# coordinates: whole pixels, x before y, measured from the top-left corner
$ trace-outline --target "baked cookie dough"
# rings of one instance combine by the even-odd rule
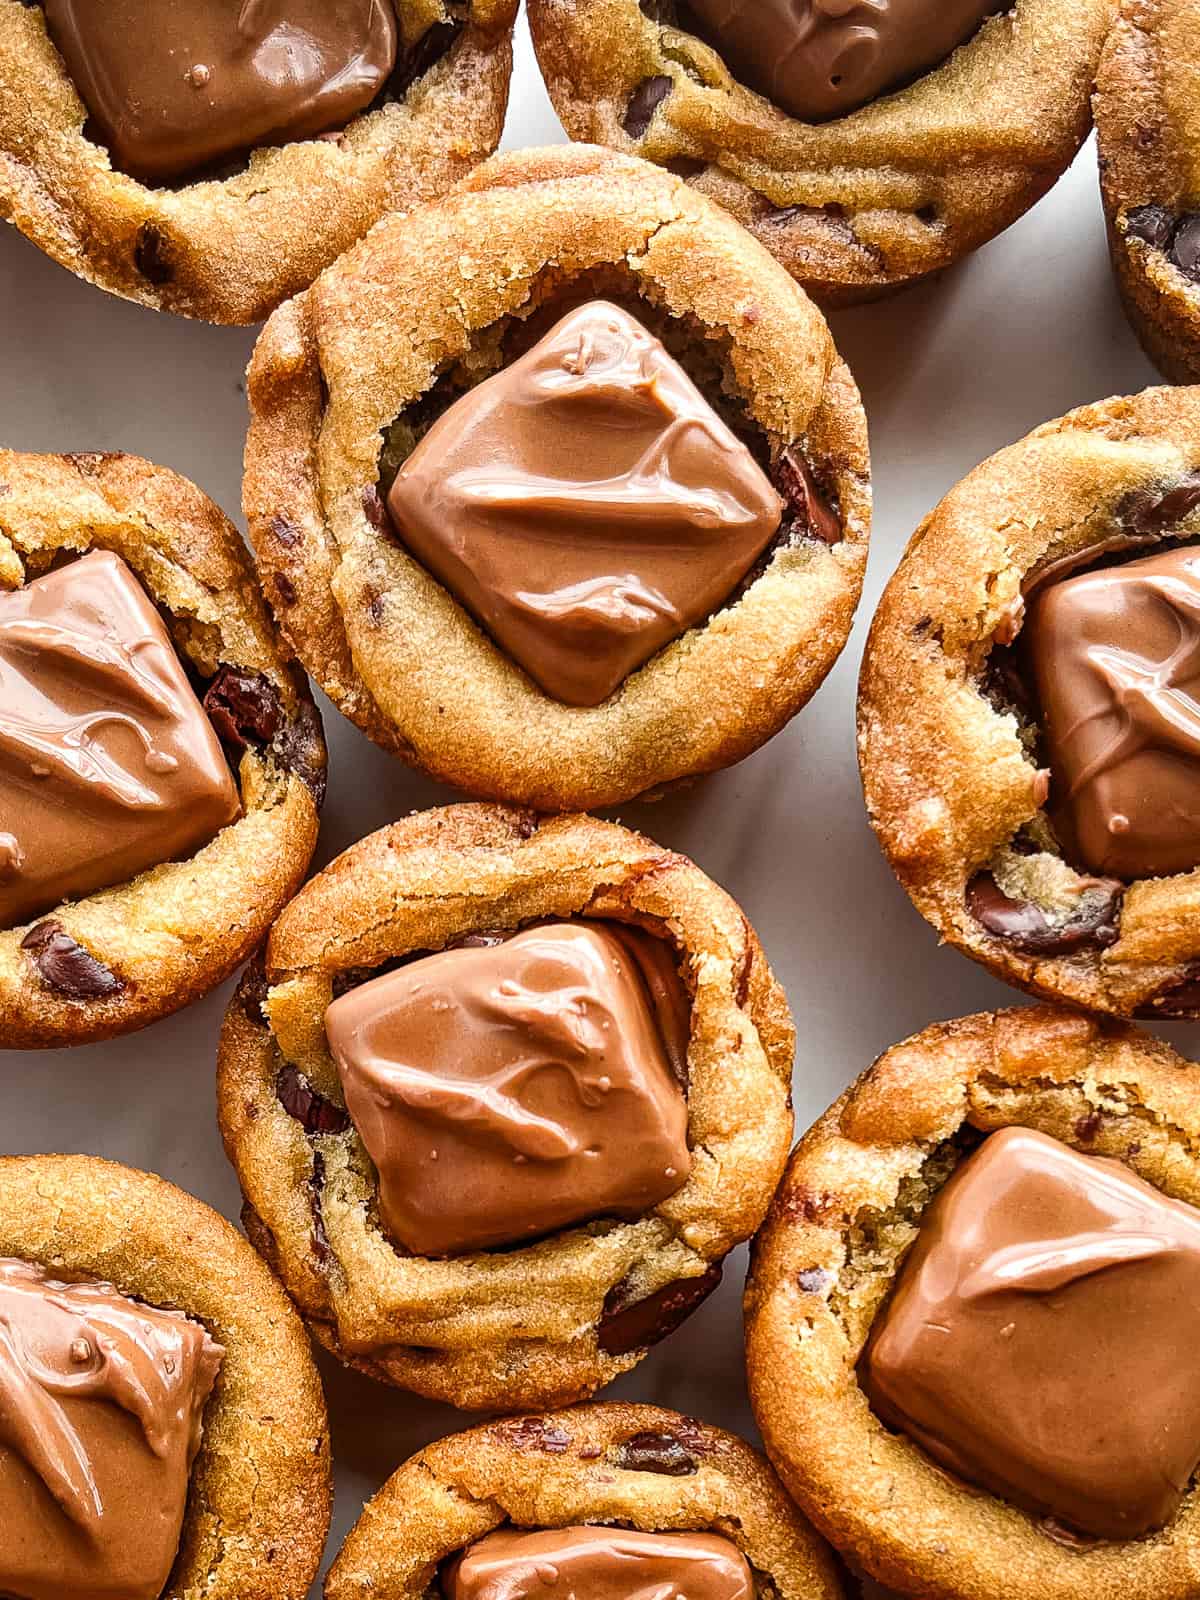
[[[1016,1593],[1034,1600],[1085,1600],[1118,1593],[1132,1600],[1185,1600],[1194,1593],[1200,1536],[1200,1498],[1193,1475],[1200,1448],[1195,1363],[1200,1111],[1195,1065],[1129,1025],[1043,1007],[984,1014],[932,1027],[888,1051],[800,1141],[756,1247],[746,1298],[749,1389],[769,1455],[798,1504],[845,1554],[889,1588],[929,1600],[969,1600]]]
[[[1195,798],[1200,761],[1200,678],[1197,627],[1200,575],[1193,542],[1200,531],[1200,401],[1195,390],[1162,388],[1078,409],[990,458],[953,489],[917,531],[880,604],[865,652],[859,695],[860,759],[868,812],[884,851],[915,905],[942,936],[1007,981],[1040,995],[1120,1015],[1183,1017],[1200,1013],[1200,814]]]
[[[245,507],[265,589],[285,634],[334,703],[372,738],[430,774],[471,793],[550,811],[614,804],[741,759],[778,731],[815,691],[845,643],[862,582],[870,518],[869,461],[860,398],[819,313],[769,256],[726,216],[673,176],[609,151],[562,147],[495,158],[443,202],[387,222],[269,321],[251,363]],[[498,438],[510,470],[498,481],[493,465]]]
[[[1147,353],[1168,379],[1193,384],[1200,376],[1200,118],[1196,106],[1200,69],[1200,5],[1194,0],[1121,0],[1119,20],[1111,33],[1101,59],[1094,101],[1102,188],[1113,266],[1128,316]]]
[[[785,999],[739,907],[687,860],[613,824],[464,804],[413,816],[359,842],[313,879],[280,918],[227,1011],[220,1047],[218,1098],[222,1132],[246,1199],[245,1226],[323,1345],[369,1375],[466,1408],[511,1410],[586,1396],[631,1367],[716,1287],[724,1255],[759,1226],[787,1155],[793,1030]],[[612,949],[570,958],[563,943],[586,938],[634,942],[629,960]]]
[[[498,1593],[525,1596],[530,1581],[513,1570],[516,1560],[539,1560],[538,1593],[561,1600],[571,1592],[649,1596],[674,1582],[673,1592],[725,1600],[738,1596],[779,1596],[781,1600],[842,1600],[830,1554],[793,1506],[765,1461],[742,1440],[689,1417],[647,1405],[599,1404],[544,1415],[513,1418],[438,1440],[403,1465],[368,1505],[349,1535],[327,1579],[326,1600],[415,1600],[440,1589],[449,1600],[477,1600]]]
[[[514,0],[303,0],[237,9],[217,0],[44,0],[0,0],[0,212],[54,260],[100,288],[151,307],[222,323],[254,323],[303,287],[385,215],[440,195],[497,147],[508,101]]]
[[[322,1392],[303,1329],[277,1284],[236,1231],[208,1207],[158,1178],[90,1156],[0,1157],[0,1304],[4,1333],[5,1402],[0,1420],[0,1506],[4,1521],[0,1584],[33,1600],[86,1600],[99,1593],[196,1600],[303,1600],[316,1571],[329,1525],[331,1496],[328,1429]]]
[[[279,646],[238,533],[207,496],[172,472],[125,455],[49,456],[0,451],[0,1044],[25,1049],[87,1042],[136,1029],[205,995],[245,960],[304,877],[316,841],[326,762],[320,722],[304,679]]]
[[[1090,95],[1100,51],[1115,12],[1115,0],[1017,0],[1013,5],[977,0],[842,0],[836,5],[807,0],[529,0],[531,30],[552,100],[570,136],[638,154],[677,172],[736,216],[823,305],[842,305],[876,297],[953,264],[1014,222],[1051,187],[1075,156],[1090,128]]]

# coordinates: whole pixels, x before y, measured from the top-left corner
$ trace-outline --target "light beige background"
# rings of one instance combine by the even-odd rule
[[[862,388],[872,431],[877,521],[865,598],[853,639],[829,681],[795,724],[747,763],[657,806],[627,807],[621,818],[690,855],[742,902],[788,990],[799,1027],[794,1103],[800,1131],[884,1048],[930,1022],[1018,999],[957,953],[942,949],[891,878],[865,821],[854,756],[853,701],[859,659],[872,607],[918,521],[962,474],[994,450],[1073,406],[1156,381],[1124,323],[1110,282],[1091,146],[1056,190],[1020,224],[955,272],[890,302],[836,316],[834,333]],[[243,373],[254,335],[177,321],[121,303],[79,283],[8,229],[0,231],[0,441],[29,450],[127,450],[184,472],[239,520],[239,477],[245,418]],[[73,1051],[0,1055],[0,1149],[9,1152],[89,1151],[157,1171],[236,1218],[240,1198],[214,1128],[213,1053],[225,992],[129,1040]],[[730,1258],[723,1287],[689,1323],[611,1393],[682,1408],[753,1438],[742,1373],[740,1294],[745,1252]],[[458,1414],[348,1374],[323,1358],[339,1490],[328,1561],[369,1493],[416,1447],[461,1423]],[[318,863],[400,814],[453,798],[386,757],[325,705],[332,774]],[[506,146],[561,140],[522,26]],[[1174,1027],[1170,1036],[1185,1050],[1200,1031]]]

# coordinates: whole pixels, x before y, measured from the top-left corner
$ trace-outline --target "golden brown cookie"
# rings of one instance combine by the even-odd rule
[[[1100,64],[1094,101],[1102,186],[1113,266],[1128,316],[1148,354],[1171,381],[1190,384],[1200,378],[1200,128],[1196,107],[1200,78],[1200,6],[1193,0],[1121,0],[1119,20],[1109,36]]]
[[[1091,84],[1116,0],[1018,0],[1011,10],[989,19],[950,58],[902,88],[827,122],[802,122],[747,85],[702,34],[694,14],[672,0],[530,0],[530,19],[538,56],[557,110],[571,136],[633,152],[682,173],[692,185],[731,211],[823,305],[840,305],[876,297],[954,263],[1014,222],[1052,186],[1074,157],[1089,130]],[[806,20],[809,27],[876,29],[873,5],[820,7],[829,17]],[[741,6],[745,30],[783,26]]]
[[[1030,608],[1067,578],[1121,574],[1122,562],[1185,546],[1200,531],[1200,403],[1194,390],[1159,389],[1078,409],[990,458],[957,485],[918,529],[880,604],[864,655],[859,698],[860,761],[869,815],[886,855],[917,908],[943,937],[1005,979],[1036,994],[1122,1015],[1191,1016],[1200,1006],[1200,871],[1143,876],[1086,865],[1062,828],[1075,777],[1056,769],[1030,663]],[[1150,723],[1163,704],[1154,661],[1106,667],[1102,648],[1093,670],[1119,686],[1101,712],[1112,720],[1115,757],[1121,736],[1120,694],[1135,708],[1137,742],[1169,757],[1173,735]],[[1167,677],[1187,692],[1191,646],[1186,601],[1171,629],[1184,649]],[[1129,823],[1114,807],[1113,829]],[[1107,644],[1121,650],[1120,629]],[[1189,760],[1184,736],[1177,756]]]
[[[25,0],[0,0],[0,212],[54,260],[101,288],[146,305],[220,323],[254,323],[303,287],[383,216],[441,194],[496,148],[507,106],[515,0],[452,0],[395,0],[400,41],[395,71],[383,98],[334,136],[256,149],[230,176],[187,176],[166,187],[151,186],[114,168],[107,149],[94,141],[85,107],[47,30],[42,8]]]
[[[245,960],[304,876],[316,842],[326,760],[320,722],[304,679],[282,651],[257,588],[251,563],[235,529],[207,497],[173,472],[125,455],[48,456],[0,453],[0,600],[92,552],[110,552],[122,561],[154,606],[232,764],[237,815],[200,848],[39,914],[23,916],[0,931],[0,1041],[11,1049],[82,1043],[139,1028],[207,994]],[[6,742],[6,764],[20,754]],[[11,852],[21,847],[5,832]]]
[[[611,151],[561,147],[495,158],[446,200],[385,224],[269,322],[251,363],[245,506],[264,586],[286,635],[335,704],[375,740],[431,774],[469,792],[547,811],[616,803],[739,760],[779,730],[816,690],[847,638],[866,559],[870,504],[865,424],[856,389],[818,312],[759,245],[678,179]],[[663,340],[712,405],[767,464],[786,505],[776,540],[729,602],[659,652],[598,706],[566,705],[540,690],[397,540],[381,498],[416,441],[462,392],[508,363],[561,310],[598,296],[623,305]]]
[[[750,1392],[769,1455],[790,1491],[824,1534],[882,1583],[925,1600],[971,1600],[1016,1593],[1031,1600],[1085,1600],[1117,1593],[1135,1600],[1184,1600],[1193,1593],[1200,1536],[1200,1501],[1194,1485],[1167,1529],[1143,1540],[1074,1543],[1036,1518],[945,1473],[903,1434],[892,1432],[875,1416],[859,1383],[857,1363],[928,1205],[980,1136],[1008,1126],[1035,1129],[1083,1152],[1117,1159],[1156,1189],[1195,1206],[1200,1200],[1200,1171],[1194,1154],[1200,1121],[1194,1065],[1135,1028],[1041,1007],[983,1014],[930,1028],[885,1053],[806,1135],[795,1152],[756,1248],[746,1299]]]
[[[0,1257],[25,1260],[64,1280],[102,1280],[136,1301],[182,1312],[202,1324],[224,1351],[217,1382],[205,1412],[200,1450],[194,1464],[179,1554],[166,1593],[178,1600],[302,1600],[317,1569],[329,1524],[331,1496],[327,1419],[320,1384],[301,1326],[274,1280],[234,1229],[208,1207],[159,1178],[90,1156],[43,1156],[0,1158]]]
[[[345,1361],[376,1377],[467,1408],[515,1409],[583,1397],[630,1368],[717,1285],[723,1256],[758,1227],[787,1154],[793,1033],[788,1005],[740,908],[689,861],[613,824],[582,817],[543,819],[531,813],[464,804],[412,816],[359,842],[317,876],[282,915],[227,1011],[220,1049],[218,1115],[245,1196],[247,1232],[284,1282],[318,1339]],[[413,955],[442,950],[474,935],[581,917],[632,923],[668,944],[691,1002],[686,1092],[691,1171],[685,1186],[638,1219],[590,1221],[519,1247],[427,1260],[402,1252],[379,1225],[377,1175],[349,1118],[324,1031],[331,999]]]
[[[733,1541],[751,1566],[757,1594],[789,1600],[839,1600],[842,1592],[828,1551],[792,1506],[766,1462],[742,1440],[699,1421],[654,1406],[613,1403],[500,1421],[441,1439],[405,1463],[367,1505],[332,1567],[325,1588],[326,1600],[416,1600],[436,1585],[439,1567],[466,1546],[499,1527],[546,1529],[586,1523],[652,1532],[709,1531]]]

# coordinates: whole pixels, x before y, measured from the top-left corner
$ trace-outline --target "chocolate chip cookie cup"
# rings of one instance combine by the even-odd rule
[[[1102,188],[1113,266],[1127,314],[1148,355],[1169,379],[1192,384],[1200,377],[1200,193],[1193,156],[1200,143],[1200,129],[1195,108],[1194,79],[1200,56],[1200,6],[1192,0],[1121,0],[1120,17],[1109,38],[1101,60],[1094,101]]]
[[[471,793],[551,812],[613,804],[739,760],[777,732],[817,688],[846,641],[865,566],[870,508],[866,428],[857,392],[818,312],[778,265],[732,221],[674,177],[609,151],[562,147],[495,158],[445,201],[387,223],[269,321],[251,364],[245,507],[265,589],[286,635],[335,704],[375,740],[426,772]]]
[[[1017,220],[1065,171],[1090,130],[1090,91],[1115,0],[942,0],[800,0],[530,0],[530,21],[539,60],[555,107],[571,136],[638,154],[676,171],[735,215],[823,305],[845,305],[893,291],[958,261]]]
[[[898,879],[939,935],[1010,982],[1038,995],[1120,1015],[1188,1017],[1200,1010],[1200,815],[1192,795],[1200,761],[1196,606],[1200,591],[1200,408],[1195,391],[1160,389],[1079,409],[987,460],[952,490],[919,529],[880,603],[865,653],[859,692],[859,755],[869,817]]]
[[[304,876],[316,842],[326,760],[320,723],[305,681],[281,649],[256,585],[252,564],[233,526],[197,488],[165,469],[122,455],[43,456],[0,451],[0,1044],[23,1049],[91,1042],[142,1027],[208,993],[246,959]]]
[[[219,323],[254,323],[303,287],[386,214],[441,194],[497,147],[508,101],[514,0],[291,0],[269,7],[194,0],[182,8],[170,0],[0,0],[0,212],[56,262],[107,291],[149,306]]]
[[[1133,1600],[1184,1600],[1194,1592],[1200,1524],[1196,1285],[1200,1271],[1200,1169],[1193,1153],[1200,1117],[1195,1065],[1131,1026],[1040,1007],[977,1015],[931,1028],[888,1051],[800,1141],[756,1247],[746,1298],[750,1394],[770,1458],[803,1511],[850,1558],[892,1590],[938,1600],[1018,1593],[1042,1600],[1081,1600],[1119,1592]]]
[[[830,1554],[788,1499],[766,1461],[740,1439],[691,1418],[648,1405],[601,1404],[501,1421],[441,1439],[405,1463],[373,1498],[348,1536],[326,1582],[326,1600],[414,1600],[439,1590],[449,1600],[481,1600],[502,1593],[524,1598],[535,1588],[550,1600],[564,1600],[572,1592],[645,1596],[663,1592],[662,1584],[703,1600],[751,1600],[752,1596],[777,1595],[783,1600],[842,1600]]]
[[[86,1156],[0,1157],[0,1297],[5,1401],[0,1416],[0,1589],[36,1600],[88,1600],[99,1593],[192,1600],[303,1600],[318,1566],[329,1524],[331,1500],[328,1430],[321,1387],[302,1326],[270,1274],[235,1230],[208,1207],[157,1177]]]
[[[460,805],[413,816],[359,842],[310,882],[280,918],[228,1010],[221,1039],[218,1096],[222,1132],[246,1199],[246,1231],[285,1284],[317,1338],[344,1361],[375,1377],[466,1408],[511,1410],[585,1396],[633,1366],[717,1286],[724,1255],[759,1226],[787,1155],[793,1030],[785,1000],[739,907],[687,860],[611,823]]]

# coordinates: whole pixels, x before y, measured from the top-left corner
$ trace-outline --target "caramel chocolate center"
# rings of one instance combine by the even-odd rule
[[[941,1465],[976,1485],[1081,1532],[1107,1539],[1131,1539],[1170,1522],[1200,1460],[1200,1211],[1163,1195],[1116,1161],[1085,1156],[1040,1133],[1014,1128],[994,1134],[962,1164],[929,1208],[860,1364],[863,1384],[879,1417],[907,1434]]]
[[[704,1533],[652,1533],[599,1526],[577,1526],[538,1532],[503,1530],[487,1536],[468,1548],[443,1576],[445,1600],[572,1600],[579,1595],[591,1600],[754,1600],[752,1571],[737,1547],[727,1538]]]
[[[1012,0],[688,0],[705,33],[743,80],[795,117],[812,123],[844,115],[934,68],[971,37],[987,17],[1010,6]]]
[[[181,1314],[136,1304],[105,1283],[56,1283],[40,1268],[10,1258],[0,1264],[0,1592],[34,1600],[90,1600],[99,1595],[121,1596],[121,1600],[158,1600],[175,1561],[184,1517],[190,1469],[200,1445],[203,1412],[224,1355],[201,1326]]]
[[[1189,871],[1200,863],[1200,550],[1177,549],[1119,566],[1093,571],[1049,585],[1035,595],[1021,636],[1034,672],[1052,776],[1051,803],[1055,825],[1069,854],[1090,871],[1130,880]]]
[[[403,542],[547,694],[567,704],[590,706],[604,701],[632,671],[726,600],[779,529],[783,504],[763,472],[658,340],[616,305],[592,301],[569,314],[523,357],[470,391],[436,422],[404,464],[388,496],[388,510]]]
[[[602,1214],[640,1215],[680,1188],[690,1172],[686,1104],[677,1074],[686,1046],[686,1000],[678,974],[665,968],[658,939],[612,924],[577,922],[537,926],[489,947],[452,949],[416,961],[348,992],[329,1006],[324,1023],[350,1114],[378,1171],[381,1220],[398,1243],[420,1256],[438,1256],[520,1242]]]
[[[396,61],[397,27],[391,0],[117,0],[43,0],[48,29],[114,163],[127,173],[153,181],[185,174],[258,146],[307,139],[344,126],[381,92]]]
[[[238,794],[215,733],[195,696],[163,623],[130,569],[111,552],[94,552],[0,598],[0,927],[9,927],[63,902],[130,879],[151,866],[190,855],[240,814]]]

